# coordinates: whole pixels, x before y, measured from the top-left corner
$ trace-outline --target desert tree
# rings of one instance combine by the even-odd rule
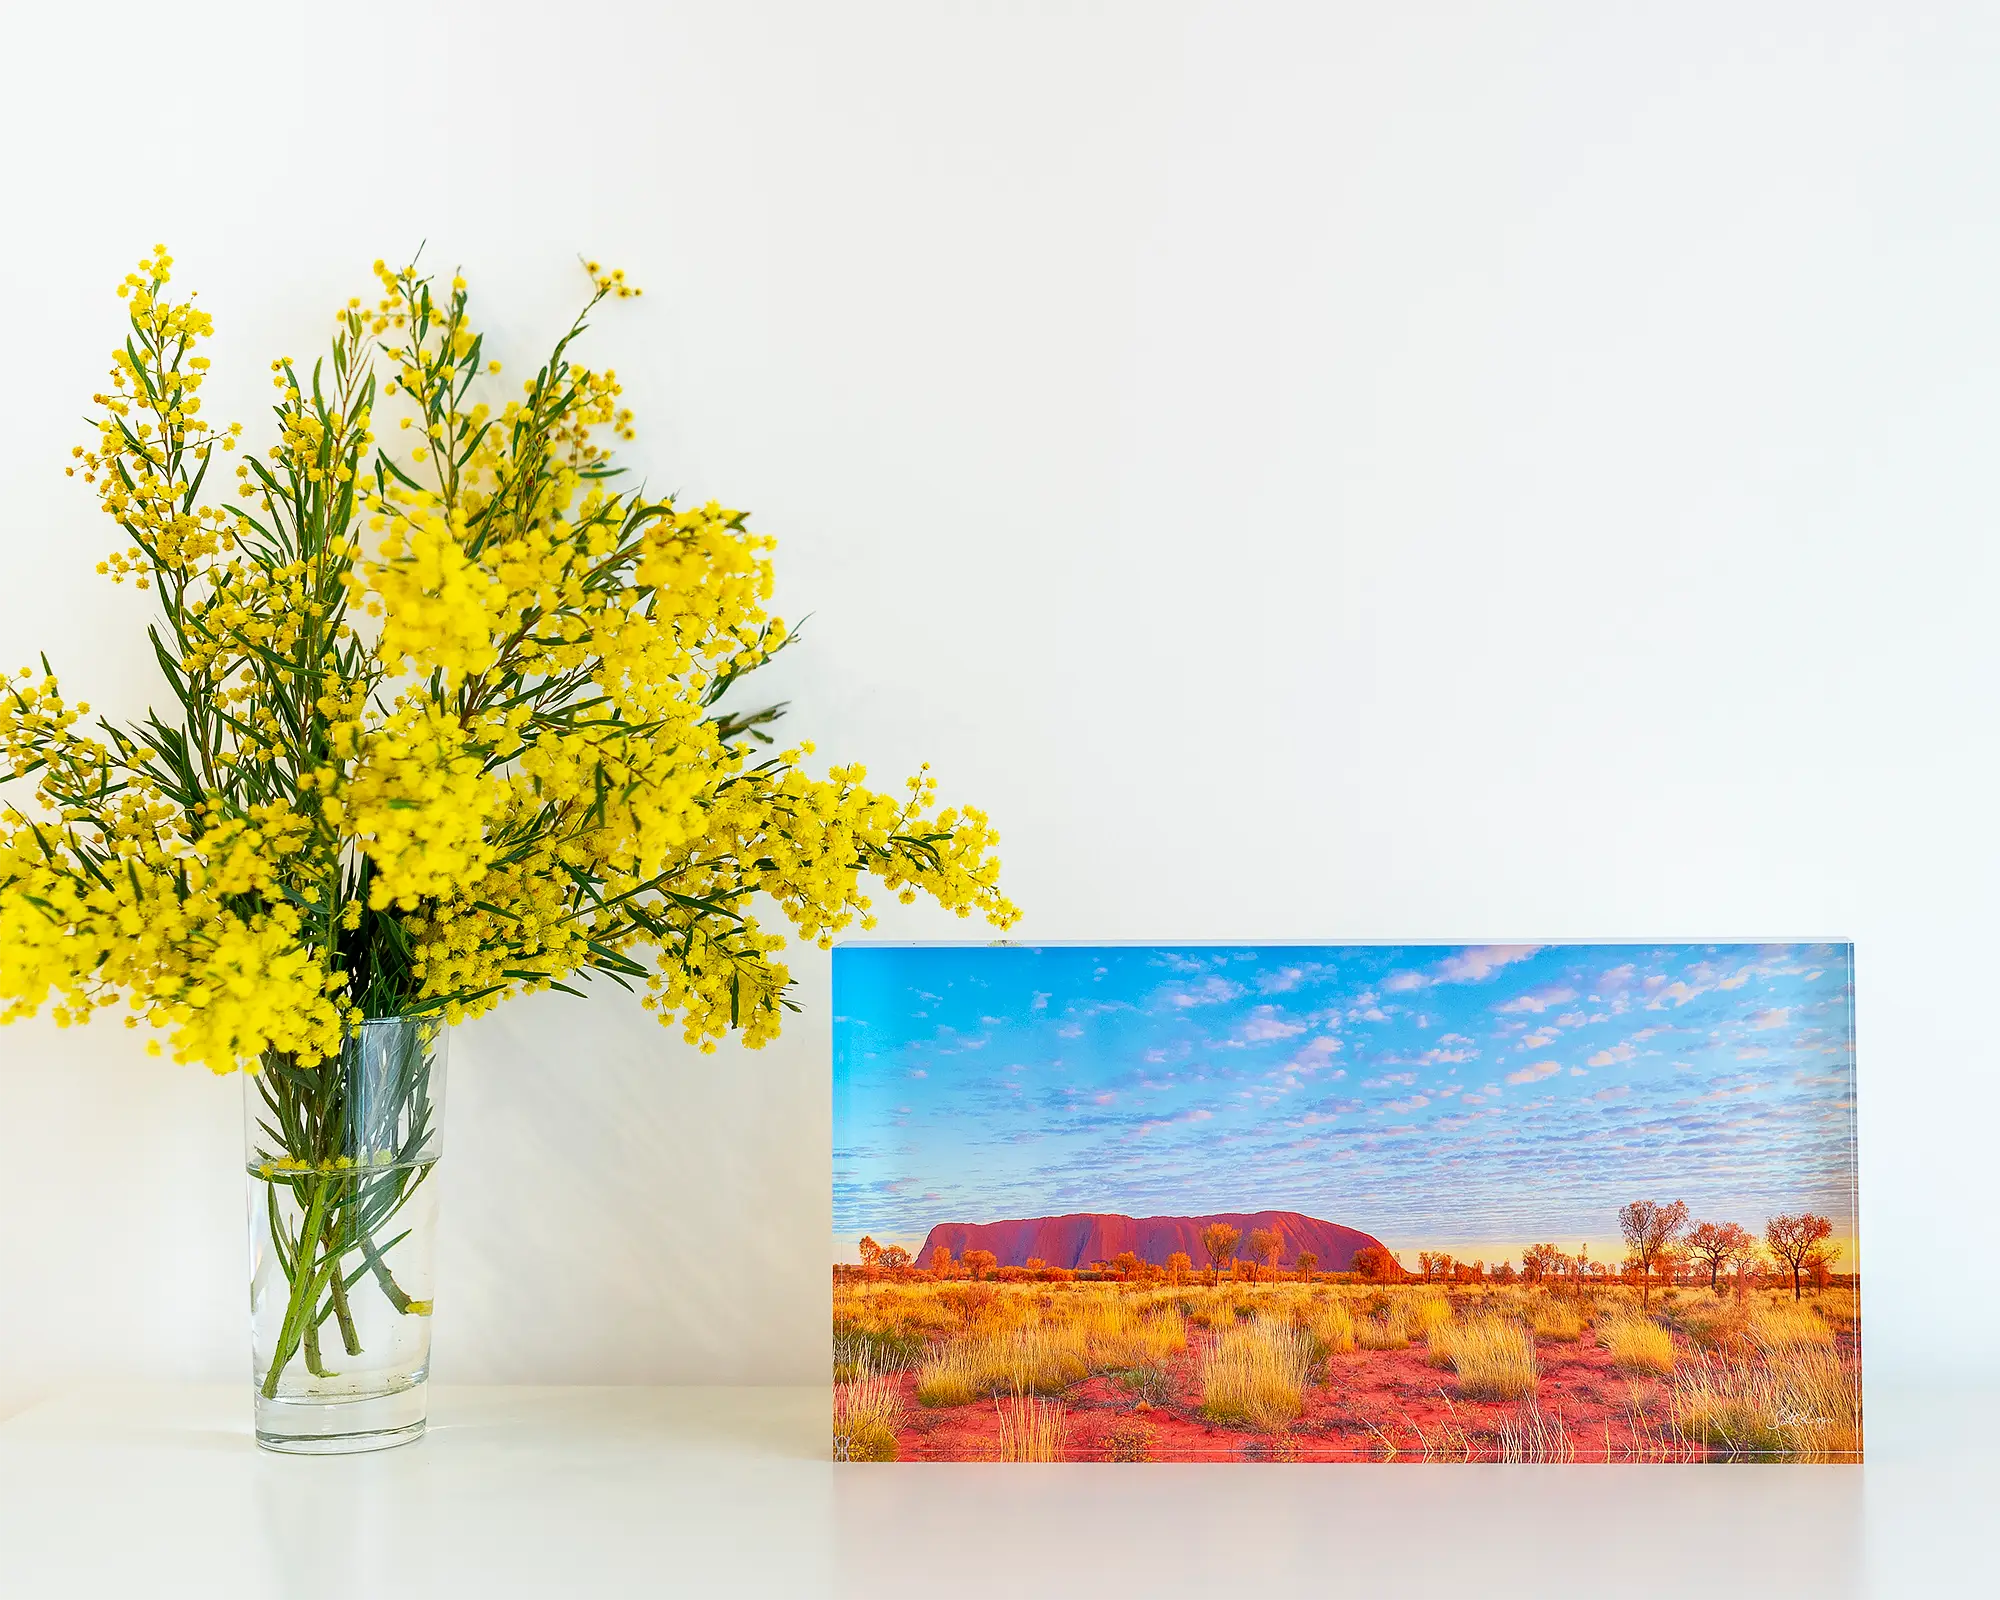
[[[1310,1282],[1318,1264],[1318,1256],[1310,1250],[1303,1250],[1297,1255],[1295,1263],[1301,1282]]]
[[[1436,1258],[1432,1252],[1419,1250],[1417,1258],[1418,1266],[1423,1282],[1427,1284],[1431,1282],[1435,1268]]]
[[[1283,1235],[1275,1229],[1260,1228],[1251,1231],[1245,1243],[1248,1258],[1251,1264],[1252,1282],[1256,1281],[1259,1268],[1274,1268],[1282,1251]]]
[[[1522,1254],[1522,1278],[1529,1283],[1539,1283],[1546,1277],[1555,1275],[1559,1270],[1559,1265],[1564,1259],[1562,1252],[1552,1242],[1531,1244]]]
[[[1832,1234],[1829,1218],[1808,1212],[1796,1215],[1781,1215],[1767,1219],[1765,1231],[1765,1244],[1772,1254],[1791,1270],[1796,1302],[1801,1296],[1801,1282],[1806,1258]]]
[[[1203,1229],[1201,1242],[1212,1263],[1212,1283],[1217,1282],[1224,1262],[1234,1260],[1241,1237],[1240,1230],[1227,1223],[1213,1222]]]
[[[1747,1231],[1738,1224],[1701,1221],[1696,1224],[1686,1237],[1684,1244],[1690,1256],[1702,1263],[1709,1271],[1711,1292],[1716,1290],[1721,1276],[1731,1263],[1748,1250],[1754,1249],[1754,1241]]]
[[[1653,1269],[1661,1284],[1670,1287],[1675,1284],[1683,1261],[1681,1251],[1676,1247],[1669,1247],[1658,1254],[1653,1261]]]
[[[1177,1287],[1186,1283],[1192,1276],[1192,1263],[1188,1253],[1181,1251],[1177,1251],[1170,1254],[1165,1264],[1165,1270],[1169,1283]]]
[[[1657,1260],[1668,1253],[1688,1224],[1688,1209],[1684,1201],[1677,1200],[1669,1204],[1648,1200],[1636,1200],[1620,1208],[1619,1225],[1629,1251],[1628,1259],[1636,1269],[1642,1293],[1642,1308],[1649,1304],[1649,1275]]]
[[[1135,1251],[1128,1249],[1114,1256],[1109,1265],[1122,1279],[1129,1280],[1140,1277],[1144,1264]]]
[[[859,1242],[858,1250],[861,1264],[865,1268],[876,1268],[881,1264],[882,1248],[872,1237],[864,1235]]]
[[[1047,1264],[1044,1258],[1036,1257],[1029,1257],[1024,1264],[1025,1270],[1031,1273],[1038,1274],[1047,1271]]]
[[[983,1281],[984,1273],[997,1265],[997,1258],[994,1252],[982,1249],[974,1249],[963,1252],[959,1262],[972,1276],[975,1282]]]
[[[938,1279],[948,1278],[952,1274],[953,1259],[948,1246],[941,1244],[932,1249],[930,1260],[930,1269]]]
[[[911,1259],[909,1251],[903,1247],[893,1245],[882,1249],[879,1265],[885,1270],[898,1274],[910,1267]]]
[[[1402,1270],[1395,1258],[1384,1246],[1371,1245],[1363,1247],[1355,1252],[1352,1263],[1352,1270],[1360,1276],[1371,1281],[1387,1281],[1400,1276]]]
[[[1838,1245],[1822,1244],[1808,1253],[1804,1259],[1804,1269],[1813,1287],[1817,1290],[1825,1290],[1831,1282],[1833,1266],[1842,1251]]]
[[[1511,1283],[1515,1280],[1517,1275],[1516,1270],[1511,1260],[1503,1260],[1494,1266],[1492,1273],[1493,1280],[1498,1283]]]

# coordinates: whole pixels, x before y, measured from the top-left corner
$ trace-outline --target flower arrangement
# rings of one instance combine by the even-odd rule
[[[0,690],[0,782],[33,785],[0,811],[0,1021],[48,1010],[65,1026],[123,1001],[127,1026],[159,1029],[176,1059],[264,1075],[268,1176],[340,1172],[386,1157],[357,1147],[326,1086],[347,1036],[375,1018],[472,1018],[509,996],[603,976],[631,988],[703,1050],[734,1030],[753,1048],[776,1037],[790,979],[752,903],[765,895],[799,934],[820,944],[870,911],[862,879],[1006,927],[1018,913],[999,891],[995,832],[975,808],[937,809],[935,780],[923,772],[893,796],[869,789],[858,764],[809,774],[810,742],[774,751],[768,730],[784,708],[725,709],[724,696],[796,637],[768,611],[772,541],[721,504],[683,505],[622,483],[611,442],[635,436],[616,375],[570,359],[591,310],[641,291],[593,263],[588,304],[534,375],[502,403],[463,281],[375,264],[380,294],[339,311],[329,351],[309,369],[274,360],[277,439],[261,458],[202,415],[209,315],[168,295],[172,257],[160,246],[118,288],[131,313],[91,442],[74,461],[124,538],[98,570],[158,596],[151,643],[172,704],[122,726],[67,698],[46,658]],[[294,1349],[314,1334],[377,1225],[350,1179],[283,1231]],[[413,1076],[379,1126],[409,1131]],[[234,458],[234,496],[214,494]]]
[[[821,942],[869,912],[862,876],[1006,927],[1018,913],[997,889],[996,835],[977,809],[934,811],[935,780],[920,774],[896,797],[866,789],[860,765],[808,776],[809,742],[756,759],[781,708],[727,713],[717,702],[794,637],[764,609],[772,590],[771,546],[741,512],[620,489],[606,436],[634,437],[616,376],[568,359],[590,309],[640,291],[593,264],[590,303],[520,395],[496,409],[475,392],[497,370],[468,318],[467,287],[377,265],[382,297],[342,309],[328,356],[309,372],[273,361],[279,442],[235,466],[237,504],[203,502],[212,470],[242,436],[201,420],[208,314],[165,297],[172,257],[159,249],[118,287],[131,309],[95,440],[76,462],[129,542],[98,570],[157,591],[162,617],[152,640],[175,710],[88,733],[45,662],[0,693],[0,781],[34,779],[36,811],[0,811],[0,998],[9,1021],[50,1005],[62,1025],[123,999],[129,1024],[165,1029],[176,1057],[226,1071],[275,1051],[308,1065],[335,1052],[344,1022],[435,1011],[456,1022],[509,996],[597,974],[646,987],[646,1002],[705,1048],[734,1028],[752,1048],[775,1037],[789,977],[748,902],[768,894],[802,936]]]

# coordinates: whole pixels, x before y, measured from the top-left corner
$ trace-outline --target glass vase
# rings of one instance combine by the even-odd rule
[[[441,1020],[426,1017],[364,1021],[346,1031],[338,1057],[310,1066],[270,1052],[245,1077],[245,1141],[248,1194],[255,1431],[260,1446],[289,1453],[342,1454],[384,1448],[418,1439],[425,1429],[433,1286],[433,1259],[447,1034]]]

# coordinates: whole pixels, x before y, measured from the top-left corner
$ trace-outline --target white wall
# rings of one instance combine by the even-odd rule
[[[260,4],[14,9],[0,27],[6,381],[0,388],[0,666],[47,648],[75,693],[129,711],[148,696],[140,606],[91,574],[112,532],[61,468],[120,325],[111,284],[160,238],[220,322],[210,410],[259,423],[270,355],[307,355],[377,253],[465,266],[503,358],[531,359],[577,294],[579,249],[625,265],[650,293],[603,315],[590,351],[626,376],[652,481],[749,507],[778,536],[785,614],[814,613],[807,644],[773,671],[805,731],[893,781],[922,759],[998,816],[1026,937],[1376,938],[1835,935],[1858,941],[1870,1381],[1989,1361],[1994,1280],[1960,1273],[1959,1223],[1982,1199],[1996,1111],[1992,1025],[1995,436],[2000,420],[2000,112],[1991,89],[2000,13],[1981,5],[711,5]],[[451,1380],[811,1380],[823,1371],[828,1138],[826,958],[801,958],[807,1016],[772,1051],[697,1058],[619,998],[520,1004],[457,1038],[436,1365]],[[140,1058],[130,1034],[0,1032],[0,1406],[83,1375],[233,1377],[245,1370],[235,1083]],[[963,925],[913,911],[889,931],[949,937]]]

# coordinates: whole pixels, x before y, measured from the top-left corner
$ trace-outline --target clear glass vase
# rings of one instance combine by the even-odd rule
[[[260,1446],[291,1453],[339,1454],[384,1448],[416,1439],[425,1430],[441,1124],[445,1086],[446,1028],[437,1018],[366,1020],[347,1031],[338,1058],[307,1067],[274,1052],[245,1074],[245,1135],[249,1221],[255,1432]]]

